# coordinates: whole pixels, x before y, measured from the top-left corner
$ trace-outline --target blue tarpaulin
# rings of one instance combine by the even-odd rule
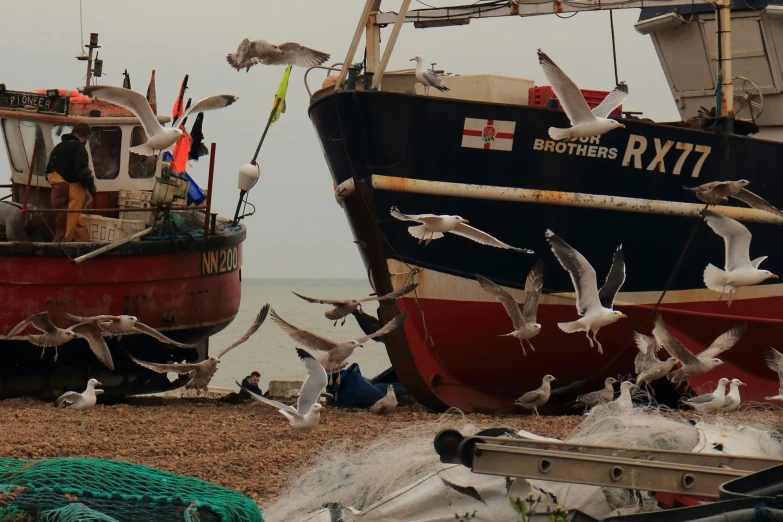
[[[408,393],[402,384],[398,382],[378,382],[374,384],[363,376],[357,363],[353,363],[351,366],[339,372],[341,381],[338,388],[337,383],[337,372],[333,377],[333,386],[327,386],[326,392],[336,395],[336,400],[330,400],[329,404],[340,407],[361,408],[369,408],[386,395],[388,385],[393,384],[395,395],[400,396]]]
[[[186,202],[187,205],[200,205],[206,198],[206,194],[190,176],[186,171],[182,173],[177,173],[177,175],[189,181],[189,184]],[[163,161],[170,162],[173,156],[170,151],[164,153]]]

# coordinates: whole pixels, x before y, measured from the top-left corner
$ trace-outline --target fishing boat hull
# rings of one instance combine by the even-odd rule
[[[77,339],[61,346],[57,352],[52,348],[42,350],[27,341],[26,335],[40,333],[30,326],[18,336],[0,341],[3,362],[0,366],[0,398],[24,395],[34,395],[50,398],[66,389],[80,389],[89,378],[98,378],[107,397],[164,391],[183,385],[184,381],[170,382],[166,376],[144,370],[130,360],[128,354],[150,362],[194,361],[207,357],[207,338],[228,326],[237,314],[241,297],[242,242],[246,236],[244,226],[217,235],[198,238],[185,243],[164,238],[133,242],[78,264],[69,261],[103,245],[91,243],[60,245],[40,243],[0,243],[0,302],[7,303],[0,315],[0,332],[6,334],[18,323],[36,313],[47,311],[53,323],[62,328],[75,324],[64,316],[133,315],[141,322],[180,342],[194,344],[195,348],[178,348],[142,334],[106,337],[116,369],[110,372],[91,352],[85,340]]]
[[[777,392],[777,376],[765,367],[759,350],[776,342],[783,318],[783,285],[765,284],[739,290],[731,304],[703,286],[703,271],[708,264],[723,266],[723,241],[695,215],[682,210],[698,200],[682,187],[722,179],[748,178],[753,189],[774,202],[783,187],[776,169],[783,150],[781,143],[636,120],[622,120],[626,127],[574,143],[554,142],[548,137],[548,128],[569,126],[564,112],[536,107],[459,100],[380,91],[318,92],[314,96],[309,110],[336,186],[351,188],[339,197],[376,292],[385,293],[414,280],[420,284],[416,294],[382,306],[379,313],[385,322],[401,309],[410,312],[404,330],[387,335],[386,348],[398,374],[419,401],[437,410],[451,405],[469,411],[510,410],[514,399],[539,384],[543,374],[555,374],[561,389],[553,395],[551,409],[562,407],[580,393],[600,387],[605,377],[632,374],[635,351],[633,331],[651,334],[655,304],[673,333],[694,353],[704,350],[716,336],[740,322],[748,322],[747,334],[732,350],[721,355],[728,364],[689,382],[695,389],[724,377],[737,377],[750,384],[743,398],[758,401]],[[629,317],[599,331],[603,354],[590,347],[583,333],[565,334],[556,324],[578,319],[571,280],[550,251],[544,233],[548,228],[575,247],[593,264],[602,285],[617,247],[622,244],[628,276],[614,307]],[[543,331],[532,340],[535,350],[523,355],[518,340],[499,336],[513,330],[506,312],[473,279],[479,273],[509,290],[521,304],[525,277],[536,259],[544,259],[544,293],[537,317]],[[409,234],[410,223],[397,221],[388,214],[393,205],[408,214],[453,214],[469,219],[471,225],[511,245],[535,250],[533,255],[482,245],[451,234],[425,245]],[[745,222],[753,236],[750,257],[769,256],[762,267],[780,275],[783,270],[779,225],[771,218],[765,222]]]

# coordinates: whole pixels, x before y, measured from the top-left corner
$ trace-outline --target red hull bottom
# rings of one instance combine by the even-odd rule
[[[584,392],[600,388],[606,377],[633,376],[633,361],[638,351],[632,338],[635,330],[650,334],[653,324],[650,314],[653,305],[618,306],[629,317],[600,330],[597,337],[603,346],[603,354],[590,347],[584,332],[567,334],[557,328],[557,323],[578,319],[574,305],[540,304],[537,321],[542,325],[542,332],[531,340],[536,350],[524,356],[519,342],[513,338],[500,336],[512,330],[511,321],[500,303],[426,298],[420,294],[418,300],[409,297],[398,299],[397,306],[410,314],[405,323],[405,335],[418,372],[431,391],[446,405],[469,411],[488,411],[509,410],[516,398],[540,385],[542,376],[549,373],[557,378],[555,388],[576,384],[562,394],[554,394],[548,409],[553,410]],[[764,397],[778,394],[778,377],[764,365],[760,350],[779,341],[780,321],[765,319],[772,310],[783,310],[783,296],[735,301],[729,310],[735,316],[751,318],[745,336],[733,349],[720,355],[726,365],[692,379],[689,384],[697,390],[707,390],[722,377],[739,378],[749,386],[741,389],[743,401],[764,402]],[[664,304],[659,308],[670,331],[691,351],[697,354],[734,323],[726,318],[727,307],[725,301]]]

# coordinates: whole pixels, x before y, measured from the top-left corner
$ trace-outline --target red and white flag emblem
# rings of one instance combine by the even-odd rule
[[[496,150],[511,151],[513,146],[514,133],[516,122],[495,120],[490,120],[470,118],[465,118],[462,143],[462,147]]]

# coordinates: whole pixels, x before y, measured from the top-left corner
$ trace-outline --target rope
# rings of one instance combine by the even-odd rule
[[[615,36],[613,16],[613,10],[609,9],[610,21],[610,27],[612,43],[612,48],[614,64],[614,68],[615,84],[619,84],[618,68],[617,61],[616,45]]]

